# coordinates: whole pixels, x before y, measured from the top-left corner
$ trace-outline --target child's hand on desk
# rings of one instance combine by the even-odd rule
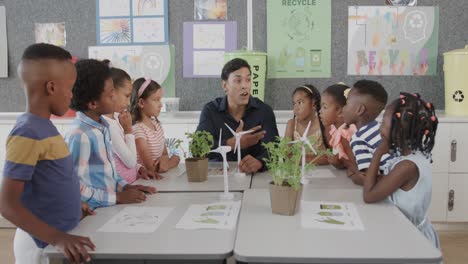
[[[366,174],[367,173],[359,171],[355,173],[350,175],[349,176],[353,182],[354,183],[362,186],[364,183],[364,181]]]
[[[158,173],[159,168],[160,160],[155,160],[153,166],[155,169],[155,171],[147,171],[148,175],[151,179],[160,180],[164,178],[163,176]]]
[[[71,263],[77,263],[90,262],[92,258],[89,256],[87,248],[93,251],[95,250],[95,246],[89,238],[80,236],[70,235],[66,233],[60,232],[52,238],[51,244],[55,247],[66,256]]]
[[[169,162],[171,166],[171,168],[172,168],[176,167],[179,163],[180,161],[180,157],[177,155],[172,155],[169,160]]]
[[[341,161],[338,156],[339,155],[327,155],[328,163],[332,165],[336,168],[339,169],[343,169],[344,167],[343,163]]]
[[[96,214],[94,210],[91,209],[89,205],[85,202],[81,202],[81,207],[82,215],[81,219],[82,219],[87,216],[90,215],[94,215]]]
[[[159,160],[159,162],[157,172],[162,173],[163,173],[167,172],[170,168],[169,159],[168,155],[162,155]]]
[[[138,178],[145,179],[145,180],[149,180],[150,178],[154,178],[154,177],[154,173],[153,175],[149,175],[149,174],[145,167],[144,168],[143,166],[139,168],[138,173]],[[153,176],[153,177],[151,177],[149,176]]]
[[[140,185],[126,185],[128,186],[127,189],[129,188],[133,188],[141,191],[145,193],[146,194],[153,194],[157,192],[156,188],[155,187]]]
[[[116,194],[116,199],[118,204],[140,203],[146,200],[146,196],[144,192],[135,188],[130,185],[126,185],[123,191]]]
[[[141,178],[146,180],[155,179],[159,180],[163,178],[162,176],[154,172],[149,171],[144,167],[140,167],[139,171],[138,172],[138,178]]]

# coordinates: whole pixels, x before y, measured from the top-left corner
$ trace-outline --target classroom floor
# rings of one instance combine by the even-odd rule
[[[455,264],[468,263],[468,231],[438,231],[442,247],[443,254],[444,258],[444,264]],[[4,229],[0,228],[0,263],[7,264],[14,263],[13,246],[13,240],[15,229]]]

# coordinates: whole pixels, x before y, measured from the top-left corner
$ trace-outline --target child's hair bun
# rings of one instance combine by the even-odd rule
[[[112,68],[112,64],[110,60],[106,59],[104,59],[103,61],[102,59],[102,63],[104,63],[109,69]]]

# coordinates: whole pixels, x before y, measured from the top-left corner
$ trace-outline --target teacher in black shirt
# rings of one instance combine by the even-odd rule
[[[235,131],[254,130],[254,132],[243,135],[241,139],[242,159],[240,163],[240,170],[246,173],[254,173],[266,169],[263,160],[267,155],[266,151],[261,145],[262,142],[267,142],[274,141],[278,134],[275,116],[271,107],[264,103],[260,100],[251,96],[251,73],[250,66],[244,59],[236,58],[226,63],[222,69],[221,78],[222,87],[226,95],[218,98],[206,104],[202,110],[198,126],[197,131],[205,130],[212,134],[215,142],[214,148],[218,148],[219,132],[222,127],[222,145],[227,145],[231,146],[233,151],[235,144],[235,138],[225,125],[226,122]],[[237,161],[237,155],[232,151],[227,154],[228,161]],[[210,153],[209,158],[213,160],[221,161],[222,159],[220,155],[214,153]]]

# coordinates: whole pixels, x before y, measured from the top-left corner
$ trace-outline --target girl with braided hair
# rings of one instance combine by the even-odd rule
[[[285,134],[285,137],[295,140],[300,139],[307,127],[309,123],[311,124],[307,134],[307,138],[311,136],[315,139],[312,145],[315,150],[324,150],[329,148],[325,135],[329,131],[324,126],[318,115],[319,115],[321,108],[321,96],[317,88],[311,85],[305,85],[295,89],[293,93],[293,107],[294,117],[288,121]],[[306,161],[309,162],[313,161],[314,164],[321,165],[325,165],[329,163],[326,155],[317,158],[310,150],[306,157]]]
[[[375,152],[364,181],[363,195],[365,203],[372,203],[380,201],[388,197],[400,210],[426,237],[435,247],[439,248],[438,236],[426,214],[430,204],[431,198],[432,183],[431,152],[433,148],[438,122],[433,105],[421,99],[418,94],[400,93],[400,97],[387,106],[380,129],[382,140]],[[390,167],[390,171],[386,176],[378,178],[379,163],[382,155],[389,152],[394,153],[398,157]]]

